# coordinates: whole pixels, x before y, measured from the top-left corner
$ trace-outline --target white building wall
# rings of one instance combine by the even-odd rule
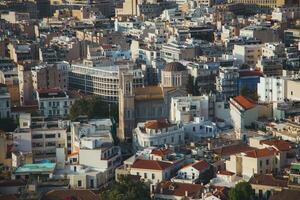
[[[260,101],[269,102],[283,102],[286,97],[285,93],[285,87],[286,81],[281,77],[262,77],[261,76],[260,81],[257,86],[257,91],[259,98]]]

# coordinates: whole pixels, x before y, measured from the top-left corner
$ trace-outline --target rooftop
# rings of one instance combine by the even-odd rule
[[[266,157],[274,155],[276,152],[276,150],[275,149],[271,147],[272,148],[256,149],[252,150],[247,152],[245,152],[246,156],[255,158]]]
[[[256,174],[252,176],[249,181],[250,184],[261,185],[268,186],[283,187],[287,187],[288,179],[281,178],[277,178],[270,174]]]
[[[155,170],[164,170],[172,166],[172,164],[167,162],[152,160],[144,160],[138,159],[133,163],[132,168],[146,169]]]
[[[201,194],[204,188],[204,186],[198,184],[194,184],[180,183],[168,181],[164,181],[160,183],[159,183],[157,187],[155,192],[156,194],[169,195],[183,197],[187,194],[188,197],[195,199],[197,198],[197,199],[201,197]]]
[[[251,100],[243,96],[237,96],[233,98],[233,100],[246,110],[250,109],[254,107],[255,107],[255,103]]]
[[[67,97],[66,93],[63,91],[59,89],[54,88],[52,89],[42,89],[38,90],[39,99],[40,98],[52,98]]]
[[[17,168],[18,169],[14,172],[17,173],[29,173],[38,172],[36,173],[41,172],[51,172],[49,173],[53,172],[56,166],[56,163],[39,163],[37,164],[25,164]]]
[[[184,166],[182,169],[189,167],[192,167],[197,170],[201,172],[209,168],[210,167],[209,163],[205,162],[207,161],[201,160],[199,161],[198,161],[194,163]]]
[[[160,129],[167,128],[173,125],[169,122],[167,121],[169,120],[152,120],[150,121],[146,121],[144,127],[148,129]]]
[[[274,147],[280,151],[288,151],[294,147],[289,143],[287,141],[281,140],[264,140],[259,142],[261,143],[259,144],[265,144],[269,146],[273,146]]]

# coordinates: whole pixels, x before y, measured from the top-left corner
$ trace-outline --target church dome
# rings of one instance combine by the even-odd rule
[[[164,71],[185,71],[186,69],[186,67],[180,63],[178,62],[170,62],[172,63],[168,63],[164,69]]]

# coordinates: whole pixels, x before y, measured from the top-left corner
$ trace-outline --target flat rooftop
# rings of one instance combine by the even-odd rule
[[[17,173],[31,173],[48,172],[52,173],[54,170],[56,166],[56,163],[40,163],[36,164],[25,164],[17,168],[18,169],[14,172]]]

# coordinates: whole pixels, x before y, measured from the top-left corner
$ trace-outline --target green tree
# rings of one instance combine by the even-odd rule
[[[70,110],[70,113],[69,117],[71,120],[75,120],[78,116],[83,115],[87,115],[89,119],[90,118],[106,118],[113,117],[117,122],[118,118],[118,104],[105,102],[101,98],[97,97],[94,97],[90,98],[85,98],[76,100],[72,106]]]
[[[241,182],[237,184],[236,184],[235,188],[232,188],[229,192],[229,200],[251,200],[252,198],[252,188],[250,184],[251,183],[245,182]]]
[[[140,181],[132,181],[127,177],[123,177],[122,179],[121,177],[119,182],[114,184],[113,185],[111,189],[107,190],[100,194],[101,199],[110,200],[142,200],[140,199],[147,200],[151,200],[150,195],[149,186],[144,183]]]
[[[256,92],[252,90],[245,86],[241,89],[241,95],[242,95],[246,97],[255,101],[259,100],[258,99],[258,96]]]
[[[0,120],[0,130],[2,130],[6,132],[14,131],[17,127],[17,125],[12,118],[3,118],[1,119]]]
[[[199,179],[203,184],[205,184],[209,183],[209,181],[213,178],[214,178],[215,175],[213,166],[210,165],[209,169],[200,174]]]
[[[186,84],[186,89],[189,94],[195,95],[196,93],[196,88],[195,86],[193,77],[190,75],[188,77],[187,86]]]

